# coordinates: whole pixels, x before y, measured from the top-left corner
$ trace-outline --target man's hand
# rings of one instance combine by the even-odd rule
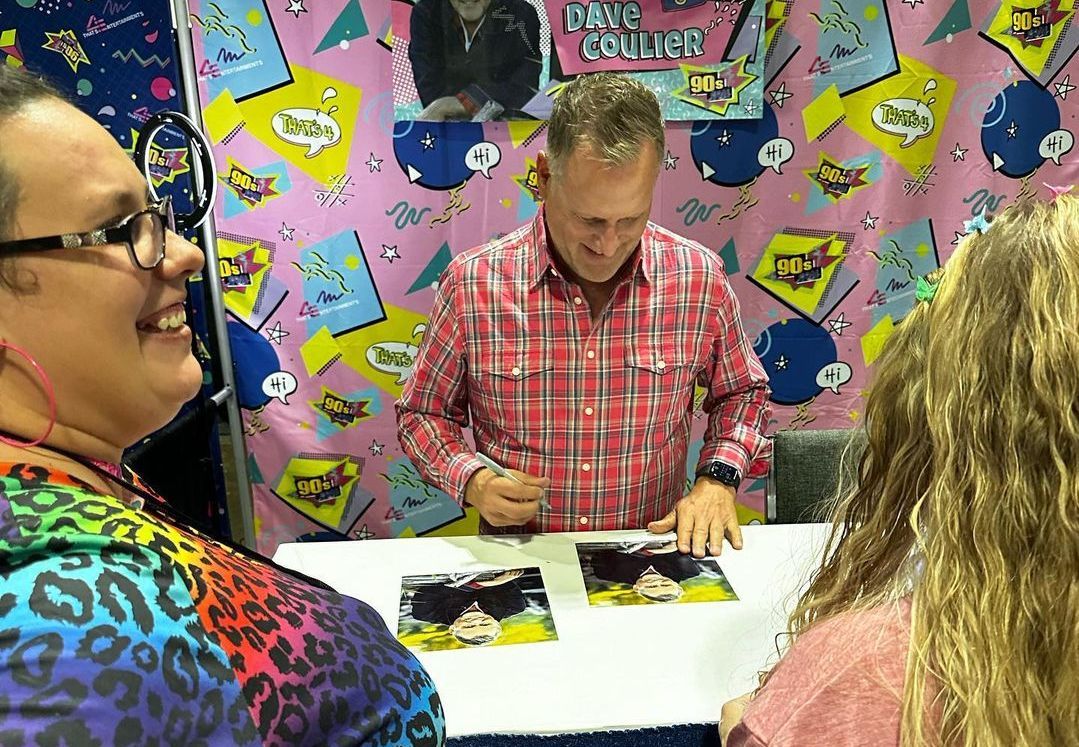
[[[692,550],[693,557],[704,558],[706,554],[706,547],[710,547],[711,555],[721,555],[724,534],[736,550],[742,549],[742,539],[735,506],[735,489],[707,477],[698,479],[691,491],[677,503],[674,509],[663,518],[648,525],[648,530],[654,533],[665,533],[676,529],[679,552],[688,553]]]
[[[469,479],[465,489],[465,501],[476,508],[484,519],[494,527],[523,525],[535,516],[539,508],[539,503],[550,484],[549,478],[532,476],[516,470],[507,470],[521,482],[497,476],[492,470],[484,468],[478,471]]]
[[[724,704],[722,708],[719,724],[719,731],[722,745],[726,745],[727,739],[732,729],[740,722],[745,711],[752,697],[752,693],[747,693]]]
[[[472,116],[456,96],[445,96],[435,100],[420,113],[418,119],[429,121],[464,120],[469,120]]]

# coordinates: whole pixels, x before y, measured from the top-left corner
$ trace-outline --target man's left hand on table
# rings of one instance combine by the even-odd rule
[[[720,555],[724,536],[728,537],[733,549],[742,550],[742,539],[735,506],[735,489],[709,477],[702,477],[665,517],[648,525],[648,531],[656,533],[676,531],[679,550],[683,553],[692,553],[694,557],[704,558],[710,549],[712,555]]]

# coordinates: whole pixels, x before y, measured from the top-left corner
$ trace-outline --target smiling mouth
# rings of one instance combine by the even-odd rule
[[[163,334],[175,334],[187,329],[186,325],[187,317],[183,305],[178,303],[165,308],[137,322],[136,327],[142,333],[158,335]]]

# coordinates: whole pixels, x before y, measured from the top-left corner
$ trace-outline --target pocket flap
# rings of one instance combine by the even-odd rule
[[[493,353],[480,360],[480,372],[511,380],[523,380],[552,368],[549,356],[544,351],[535,350],[524,352],[509,352]]]
[[[637,345],[626,350],[626,364],[631,367],[644,369],[658,375],[666,375],[677,369],[693,365],[693,360],[686,355],[684,351],[673,345]]]

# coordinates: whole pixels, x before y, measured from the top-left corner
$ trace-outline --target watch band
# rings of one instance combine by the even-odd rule
[[[712,478],[725,485],[737,489],[741,481],[741,476],[738,470],[734,467],[723,462],[714,461],[705,465],[696,472],[696,478],[707,477]]]

